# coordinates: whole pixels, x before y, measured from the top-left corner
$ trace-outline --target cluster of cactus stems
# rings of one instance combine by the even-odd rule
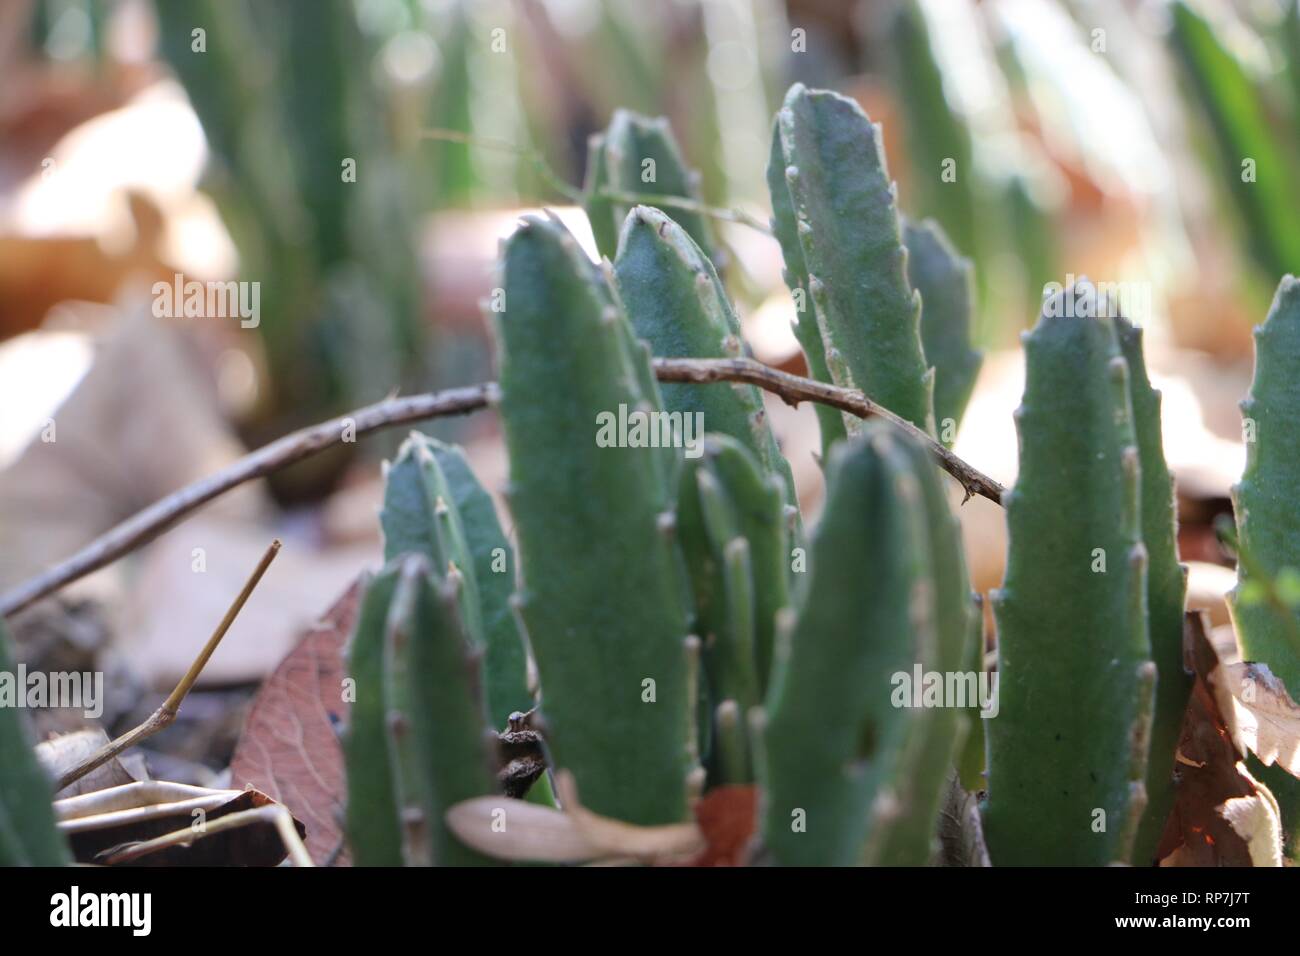
[[[603,259],[595,264],[555,217],[527,216],[501,248],[503,308],[493,311],[499,368],[497,408],[509,457],[510,537],[460,450],[414,433],[388,467],[382,516],[386,565],[369,580],[347,656],[355,697],[345,738],[348,837],[357,864],[491,863],[448,830],[447,809],[477,796],[521,797],[555,807],[548,774],[511,781],[503,741],[527,713],[551,772],[568,771],[587,811],[646,827],[689,821],[694,800],[717,785],[754,784],[761,796],[753,859],[781,864],[927,864],[935,859],[937,817],[954,776],[981,796],[983,838],[994,865],[1151,863],[1175,795],[1174,753],[1190,687],[1180,650],[1186,580],[1176,552],[1172,481],[1161,451],[1160,400],[1147,379],[1140,332],[1085,280],[1060,295],[1095,306],[1083,316],[1050,299],[1025,345],[1019,477],[1004,499],[1010,540],[1005,582],[991,597],[997,627],[996,708],[984,714],[975,700],[924,707],[898,695],[898,675],[974,676],[984,671],[983,614],[965,568],[958,523],[930,447],[893,425],[819,409],[826,494],[821,517],[805,534],[789,469],[750,385],[657,383],[650,358],[743,356],[741,328],[716,269],[720,256],[706,218],[691,213],[696,183],[665,123],[621,112],[591,147],[589,214]],[[859,390],[946,445],[971,393],[981,357],[971,348],[972,270],[935,224],[901,217],[875,126],[851,99],[795,85],[776,118],[769,171],[773,216],[810,375]],[[1241,546],[1265,574],[1300,565],[1293,456],[1300,443],[1300,284],[1287,277],[1258,336],[1257,374],[1247,402],[1249,465],[1235,493]],[[1231,608],[1247,659],[1264,662],[1300,697],[1299,621],[1242,599],[1252,580],[1245,566]],[[701,415],[707,432],[695,455],[659,441],[609,447],[595,440],[599,417],[622,409],[676,420]],[[63,849],[38,827],[16,828],[9,802],[0,803],[0,859],[57,862]],[[0,711],[0,754],[17,797],[43,786],[12,712]]]
[[[936,822],[953,773],[981,798],[983,835],[994,865],[1151,863],[1175,795],[1174,753],[1191,683],[1181,663],[1185,576],[1176,552],[1172,481],[1161,451],[1160,398],[1147,379],[1140,332],[1085,280],[1051,301],[1025,342],[1026,388],[1018,416],[1020,475],[1004,499],[1010,539],[1005,585],[991,596],[997,625],[996,714],[983,724],[976,701],[929,708],[898,701],[898,674],[976,675],[983,671],[983,611],[969,584],[956,517],[930,449],[894,426],[818,409],[827,492],[821,518],[805,537],[790,471],[750,385],[657,384],[649,358],[743,356],[742,329],[719,276],[719,250],[668,125],[621,112],[591,144],[587,204],[602,262],[595,265],[557,219],[528,216],[502,247],[504,309],[494,312],[515,547],[505,540],[488,498],[456,451],[415,435],[390,467],[383,519],[390,564],[371,584],[351,652],[358,696],[349,738],[351,836],[360,860],[464,861],[475,857],[439,826],[448,800],[499,790],[485,757],[511,712],[535,707],[550,769],[571,771],[584,807],[630,824],[653,825],[688,821],[693,801],[715,785],[756,784],[762,796],[754,859],[783,864],[926,864],[935,858]],[[863,393],[949,446],[981,365],[970,342],[973,270],[935,223],[901,216],[876,127],[851,99],[795,85],[775,119],[769,174],[773,219],[810,375]],[[1270,569],[1296,565],[1287,450],[1296,445],[1290,363],[1300,351],[1300,294],[1288,279],[1260,336],[1260,364],[1248,409],[1261,430],[1237,496],[1244,544]],[[592,437],[599,415],[620,409],[702,418],[708,433],[697,455],[659,445],[602,448]],[[1263,608],[1233,606],[1249,658],[1269,661],[1295,687],[1295,622],[1279,621]],[[1070,315],[1065,298],[1095,305],[1088,315]]]

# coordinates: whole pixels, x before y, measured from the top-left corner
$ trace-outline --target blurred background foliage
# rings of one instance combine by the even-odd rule
[[[855,96],[884,128],[890,168],[909,216],[936,218],[977,268],[980,340],[1003,347],[1032,322],[1044,284],[1076,275],[1149,284],[1156,335],[1231,362],[1249,358],[1249,331],[1281,273],[1300,268],[1300,208],[1288,178],[1300,149],[1300,17],[1297,0],[570,0],[9,0],[0,16],[0,188],[0,235],[23,236],[16,196],[59,136],[98,113],[127,105],[174,76],[202,127],[201,189],[212,202],[236,264],[186,264],[187,274],[261,282],[263,321],[237,342],[255,368],[256,394],[235,416],[250,444],[398,390],[431,388],[490,375],[490,349],[475,311],[491,283],[491,249],[476,261],[481,236],[500,237],[521,207],[566,205],[584,178],[588,138],[620,107],[668,118],[709,204],[767,219],[764,168],[773,113],[790,82],[832,87]],[[761,359],[798,366],[774,244],[744,225],[718,224],[733,260],[727,279]],[[10,335],[45,319],[17,279],[1,272],[0,331]],[[314,497],[330,488],[346,460],[311,464],[280,479],[284,496]],[[137,232],[150,211],[131,193]]]

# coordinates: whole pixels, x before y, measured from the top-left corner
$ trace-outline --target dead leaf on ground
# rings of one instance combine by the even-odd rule
[[[143,781],[56,801],[54,806],[60,829],[68,838],[76,861],[96,864],[115,852],[176,831],[253,808],[276,805],[276,801],[258,790],[216,790],[158,781]],[[194,840],[190,843],[165,847],[122,866],[277,866],[288,854],[274,825],[259,822]],[[301,836],[304,825],[295,819],[295,826]]]
[[[1281,680],[1274,675],[1266,664],[1248,662],[1222,663],[1210,677],[1218,706],[1237,749],[1241,752],[1252,752],[1267,766],[1276,763],[1292,775],[1300,777],[1300,706],[1292,699]]]
[[[215,387],[194,357],[192,340],[178,324],[153,317],[146,296],[111,310],[83,303],[66,306],[69,316],[98,317],[105,329],[94,341],[94,362],[64,401],[35,415],[18,388],[25,383],[6,380],[2,391],[15,416],[24,420],[31,437],[21,456],[6,469],[0,488],[0,526],[4,548],[0,550],[0,586],[10,587],[60,561],[146,505],[233,462],[244,451],[218,406]],[[265,512],[266,500],[260,483],[239,487],[208,505],[208,514],[233,519],[253,519]],[[54,440],[42,441],[40,435],[54,422]]]
[[[681,863],[698,856],[707,846],[701,829],[695,822],[644,827],[602,816],[582,807],[571,772],[562,769],[555,774],[555,787],[564,811],[498,795],[478,797],[457,803],[446,812],[445,821],[452,832],[464,845],[497,859],[560,863],[625,863],[666,864]]]
[[[58,779],[66,772],[77,766],[110,741],[103,728],[87,728],[81,730],[52,737],[37,744],[35,749],[38,760],[53,779]],[[65,798],[149,779],[143,755],[134,751],[129,751],[115,757],[81,777],[57,793],[56,797]]]
[[[939,849],[935,863],[940,866],[955,867],[990,867],[991,863],[982,832],[982,822],[977,795],[967,791],[962,787],[957,774],[953,772],[949,776],[947,791],[938,822],[938,835]]]
[[[1204,615],[1190,611],[1184,621],[1184,657],[1196,675],[1178,746],[1175,768],[1176,798],[1156,856],[1162,866],[1228,866],[1281,865],[1280,824],[1273,795],[1247,772],[1244,762],[1245,754],[1238,750],[1216,699],[1211,678],[1220,665],[1220,652],[1208,636]],[[1225,657],[1232,651],[1224,646],[1222,653]]]
[[[354,626],[363,588],[362,580],[355,581],[315,627],[309,630],[263,685],[253,703],[231,765],[233,784],[256,787],[282,802],[306,827],[306,846],[316,864],[348,865],[340,821],[345,793],[343,760],[337,732],[346,720],[348,709],[341,692],[344,675],[343,648]]]
[[[758,789],[755,785],[730,785],[717,787],[704,794],[693,807],[696,821],[707,843],[706,848],[686,865],[697,867],[718,866],[744,866],[748,861],[757,827]]]

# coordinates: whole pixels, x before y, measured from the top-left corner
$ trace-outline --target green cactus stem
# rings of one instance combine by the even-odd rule
[[[831,382],[822,335],[808,289],[808,272],[798,234],[798,226],[785,177],[786,163],[778,124],[774,127],[771,153],[766,175],[773,209],[771,228],[780,245],[784,261],[783,277],[792,294],[796,313],[793,329],[806,358],[809,375],[820,381]],[[819,403],[816,408],[821,438],[821,455],[823,462],[827,460],[830,448],[847,434],[843,418],[839,410]]]
[[[1300,445],[1300,395],[1295,388],[1300,379],[1300,281],[1288,274],[1280,283],[1264,324],[1255,329],[1256,361],[1251,391],[1241,407],[1248,460],[1241,479],[1232,492],[1241,552],[1251,560],[1238,560],[1238,582],[1227,598],[1245,660],[1267,664],[1295,700],[1300,698],[1300,613],[1291,608],[1288,614],[1269,602],[1243,599],[1258,584],[1251,569],[1274,579],[1285,569],[1300,569],[1300,517],[1294,504],[1300,499],[1300,472],[1296,467]],[[1278,771],[1256,766],[1282,806],[1288,855],[1300,859],[1300,784]]]
[[[945,706],[921,710],[909,772],[894,784],[901,813],[887,832],[879,860],[880,864],[918,866],[927,864],[936,854],[937,823],[958,749],[970,731],[970,721],[983,722],[979,715],[978,650],[975,645],[983,621],[971,590],[962,545],[960,527],[949,505],[944,480],[928,451],[912,440],[897,442],[919,486],[925,515],[936,640],[933,648],[921,646],[917,661],[925,670],[942,675],[962,674],[975,675],[967,685],[967,706],[958,708],[958,701],[945,701]]]
[[[808,278],[808,292],[818,322],[827,368],[835,385],[856,388],[921,429],[933,434],[933,380],[924,358],[920,333],[920,301],[909,285],[894,188],[887,172],[879,131],[855,102],[830,91],[811,91],[796,83],[787,94],[777,122],[785,179]],[[847,415],[844,426],[851,433],[861,427],[860,420]],[[787,256],[787,272],[796,273]]]
[[[488,725],[480,693],[481,651],[471,645],[459,603],[463,595],[464,577],[454,568],[444,579],[434,575],[426,557],[410,553],[389,564],[368,585],[349,652],[349,672],[357,688],[344,748],[348,779],[347,830],[357,865],[475,865],[489,861],[457,841],[443,823],[446,810],[458,801],[498,792],[495,736]]]
[[[1166,464],[1162,448],[1161,393],[1150,386],[1144,357],[1142,330],[1121,316],[1115,322],[1120,347],[1129,369],[1130,402],[1141,467],[1141,515],[1144,543],[1148,557],[1147,598],[1152,660],[1156,663],[1157,677],[1146,787],[1148,804],[1139,824],[1133,857],[1139,866],[1153,862],[1174,800],[1175,756],[1193,680],[1183,666],[1183,629],[1186,592],[1186,570],[1178,561],[1173,480]]]
[[[686,230],[661,210],[639,205],[630,212],[622,228],[615,265],[618,289],[636,335],[648,343],[654,356],[676,358],[736,358],[745,354],[741,327],[713,265]],[[706,431],[727,434],[748,448],[758,459],[765,471],[780,478],[784,503],[797,511],[793,477],[768,423],[760,391],[756,387],[737,383],[722,388],[715,385],[665,384],[660,387],[666,411],[701,414]]]
[[[983,356],[971,346],[972,319],[975,294],[971,262],[956,251],[937,222],[926,220],[919,223],[905,221],[903,235],[908,254],[908,280],[921,297],[921,334],[925,358],[934,371],[934,411],[938,438],[950,448],[974,388]]]
[[[492,726],[503,729],[511,713],[530,710],[534,703],[526,682],[526,654],[508,601],[514,589],[515,555],[500,526],[492,499],[475,477],[461,449],[412,432],[386,470],[385,500],[380,516],[385,538],[385,559],[391,561],[405,553],[422,553],[441,574],[453,565],[463,576],[463,608],[466,629],[475,645],[484,649],[485,692]]]
[[[1135,438],[1126,367],[1112,321],[1070,315],[1065,291],[1048,300],[1036,328],[1024,337],[1028,376],[1017,419],[1021,447],[1019,479],[1005,497],[1010,542],[1004,586],[992,596],[998,632],[1000,714],[988,723],[988,797],[984,810],[985,835],[993,865],[1102,865],[1129,860],[1138,818],[1146,803],[1144,788],[1155,669],[1150,657],[1146,601],[1147,553],[1142,541],[1140,452]],[[1075,303],[1096,294],[1092,286],[1082,282],[1073,289]]]
[[[347,783],[346,829],[354,863],[359,866],[402,866],[401,834],[396,811],[397,804],[386,742],[383,652],[387,617],[397,579],[397,570],[392,564],[366,584],[355,628],[348,646],[347,672],[354,685],[354,698],[343,743]]]
[[[695,616],[691,630],[702,638],[709,699],[717,703],[713,738],[722,741],[711,766],[716,782],[739,783],[752,781],[743,716],[762,702],[771,672],[777,616],[788,603],[786,558],[788,543],[778,480],[764,475],[747,449],[729,436],[708,435],[702,456],[683,467],[678,498],[678,535],[692,589]],[[725,703],[735,712],[725,734],[718,723]]]
[[[917,765],[919,736],[928,722],[922,709],[895,706],[896,674],[912,675],[916,661],[930,667],[938,646],[935,582],[924,493],[913,458],[903,447],[906,437],[885,423],[870,422],[859,435],[835,445],[829,463],[825,512],[812,537],[810,577],[792,633],[779,652],[763,725],[761,765],[764,778],[763,842],[775,860],[782,865],[842,865],[878,862],[887,844],[888,831],[903,811],[899,799]]]
[[[615,258],[620,227],[630,208],[627,203],[601,196],[602,190],[635,195],[650,203],[654,196],[699,201],[699,177],[686,164],[666,118],[651,118],[621,109],[616,110],[605,133],[593,136],[589,143],[587,179],[585,188],[587,209],[600,254],[611,260]],[[717,266],[721,264],[718,246],[708,219],[702,213],[683,208],[676,204],[666,204],[665,208]]]
[[[496,314],[502,423],[510,461],[509,504],[515,521],[522,571],[516,605],[536,661],[543,690],[541,708],[544,731],[556,768],[573,771],[584,805],[601,814],[644,825],[677,822],[685,818],[689,728],[695,702],[688,686],[686,597],[680,561],[673,540],[672,486],[677,450],[648,447],[603,447],[598,441],[602,416],[617,416],[621,408],[647,413],[663,412],[646,351],[638,346],[602,275],[558,222],[529,216],[504,245],[503,266],[506,309]]]

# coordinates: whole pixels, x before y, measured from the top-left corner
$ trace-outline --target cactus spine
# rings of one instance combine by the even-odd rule
[[[65,840],[57,829],[51,803],[51,782],[34,754],[24,722],[24,715],[13,700],[6,700],[0,693],[0,866],[59,866],[70,862]],[[15,673],[10,641],[2,620],[0,620],[0,673],[12,677]],[[16,687],[16,693],[26,693],[26,687]]]
[[[511,712],[529,710],[534,703],[526,685],[526,664],[524,648],[508,603],[514,584],[514,553],[500,526],[491,497],[473,475],[461,449],[412,432],[387,470],[385,496],[381,519],[385,540],[385,559],[391,561],[405,553],[423,554],[440,574],[454,567],[462,577],[464,626],[473,644],[484,649],[485,694],[492,725],[504,729]]]
[[[1141,470],[1128,389],[1128,371],[1111,321],[1069,316],[1064,291],[1046,302],[1037,327],[1024,337],[1027,367],[1025,394],[1017,416],[1021,452],[1019,477],[1005,499],[1010,541],[1004,587],[993,596],[999,643],[1000,715],[988,725],[988,798],[984,811],[985,835],[993,864],[1107,864],[1128,859],[1142,806],[1155,667],[1150,659],[1146,601],[1147,557],[1141,534]],[[1096,291],[1082,282],[1072,290],[1076,301]]]
[[[1145,365],[1142,330],[1121,316],[1115,322],[1120,348],[1128,366],[1131,407],[1141,466],[1141,520],[1148,561],[1147,596],[1152,661],[1156,663],[1157,675],[1146,788],[1148,804],[1138,827],[1133,860],[1141,866],[1153,861],[1174,799],[1175,757],[1192,682],[1183,665],[1183,631],[1187,573],[1178,560],[1173,482],[1162,452],[1161,393],[1151,387]]]
[[[927,482],[920,460],[908,451],[906,437],[883,423],[869,423],[859,435],[836,446],[829,461],[826,509],[811,541],[811,576],[784,657],[776,661],[763,732],[765,803],[762,821],[764,843],[779,864],[836,865],[879,862],[884,855],[919,863],[900,843],[891,845],[890,829],[921,806],[904,806],[898,796],[915,778],[926,752],[926,780],[913,795],[929,807],[931,786],[941,788],[953,745],[952,735],[933,749],[944,753],[938,780],[931,780],[925,733],[936,728],[923,711],[895,704],[896,675],[912,675],[916,664],[930,670],[949,641],[960,651],[961,634],[939,635],[964,615],[951,613],[967,598],[960,580],[940,581],[931,552],[931,534],[952,535],[952,529],[929,527]],[[940,612],[936,595],[952,586],[954,603]]]
[[[615,445],[600,440],[601,421],[627,411],[663,412],[646,353],[637,344],[603,277],[560,224],[530,216],[504,245],[504,284],[507,306],[497,317],[501,417],[510,458],[509,504],[515,520],[522,570],[517,606],[545,688],[540,709],[555,767],[573,771],[584,804],[598,813],[645,825],[677,822],[685,817],[689,729],[694,701],[688,686],[686,601],[679,558],[672,537],[673,450]]]
[[[741,328],[712,263],[686,231],[663,211],[640,205],[630,212],[622,228],[615,266],[618,289],[636,335],[648,343],[655,356],[711,358],[738,357],[745,354]],[[729,386],[666,384],[660,387],[667,412],[701,413],[706,430],[726,434],[740,442],[756,455],[765,471],[780,478],[784,503],[797,508],[793,477],[768,424],[760,392],[753,385],[735,384]]]
[[[894,188],[888,176],[879,132],[855,102],[830,91],[811,91],[796,83],[787,94],[777,122],[786,182],[808,278],[808,293],[817,318],[827,367],[834,384],[857,389],[923,430],[933,433],[933,380],[924,358],[919,328],[921,303],[908,283]],[[862,426],[859,419],[847,415],[844,422],[850,434]]]
[[[934,369],[934,413],[938,436],[950,448],[976,383],[983,356],[971,347],[971,332],[974,297],[973,269],[969,260],[958,254],[937,222],[926,220],[920,223],[904,222],[903,235],[907,250],[908,280],[921,297],[921,334],[926,362]]]

